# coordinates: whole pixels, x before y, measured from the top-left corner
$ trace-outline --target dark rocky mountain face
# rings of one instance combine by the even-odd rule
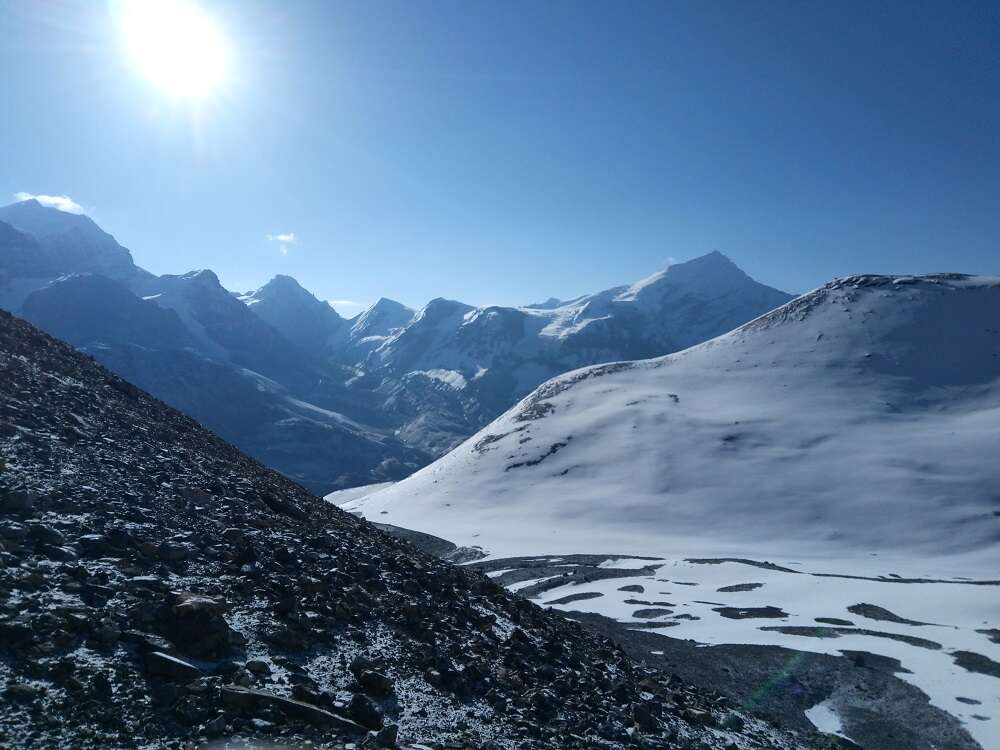
[[[149,277],[149,274],[136,266],[129,251],[118,243],[113,236],[105,232],[87,216],[72,214],[43,206],[34,199],[0,207],[0,220],[33,238],[35,252],[19,266],[17,276],[56,276],[68,273],[99,273],[119,280],[128,281]],[[0,243],[5,239],[0,231]]]
[[[319,300],[300,286],[296,280],[288,276],[279,275],[259,289],[240,298],[253,312],[303,351],[310,351],[327,356],[349,332],[347,322],[328,304]]]
[[[0,215],[19,227],[0,221],[0,307],[24,316],[195,418],[267,463],[318,492],[354,485],[401,478],[431,460],[429,453],[407,446],[393,436],[393,426],[374,394],[348,389],[344,383],[357,373],[306,347],[317,330],[302,315],[331,330],[348,326],[326,303],[319,302],[288,277],[277,279],[258,299],[274,316],[248,306],[225,290],[211,271],[155,277],[134,266],[130,253],[88,218],[27,201],[0,208]],[[287,335],[296,329],[305,335],[296,340]],[[271,323],[284,321],[284,333]]]
[[[181,349],[196,344],[175,312],[139,298],[122,285],[104,276],[88,274],[78,274],[65,277],[34,292],[26,299],[22,307],[23,316],[43,329],[66,341],[75,342],[103,342],[107,344],[125,343],[148,349]]]
[[[304,354],[277,330],[254,314],[222,287],[217,276],[210,270],[201,270],[182,275],[165,275],[151,280],[143,286],[143,295],[161,307],[176,311],[194,335],[201,353],[214,359],[248,369],[284,384],[298,392],[307,387],[319,377],[312,359]]]
[[[195,418],[262,461],[321,493],[335,487],[398,479],[429,460],[429,456],[406,446],[383,432],[358,425],[339,413],[345,411],[365,417],[362,399],[349,397],[336,371],[321,362],[312,361],[231,297],[213,279],[201,274],[199,278],[172,277],[163,287],[173,294],[169,307],[138,298],[122,285],[103,276],[79,275],[60,278],[28,296],[21,309],[26,318],[84,351],[120,375]]]
[[[413,746],[493,748],[806,748],[823,746],[813,739],[784,733],[730,708],[724,700],[633,662],[610,642],[506,592],[481,574],[436,560],[321,501],[71,348],[7,313],[0,312],[0,586],[0,675],[4,709],[0,714],[0,744],[9,747],[193,747],[215,738],[232,747],[268,739],[287,745],[332,748]]]

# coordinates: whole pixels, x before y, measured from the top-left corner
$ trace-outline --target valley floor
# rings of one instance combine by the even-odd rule
[[[744,558],[646,558],[580,555],[480,559],[473,563],[510,589],[616,634],[636,654],[675,671],[684,671],[684,653],[651,635],[697,643],[698,648],[728,644],[777,647],[850,658],[855,666],[897,676],[926,694],[932,706],[952,715],[985,750],[1000,749],[1000,583],[1000,579],[941,577],[933,564],[921,563],[901,567],[896,560],[887,568],[881,561],[759,560]],[[863,710],[883,698],[858,695],[842,686],[818,690],[815,703],[800,706],[817,729],[860,741],[872,732]],[[914,725],[914,714],[940,726],[922,728],[929,747],[974,747],[934,712],[919,711],[919,698],[900,717],[900,726]],[[789,652],[786,665],[776,664],[778,672],[792,671],[800,657]],[[909,747],[882,738],[878,747]],[[753,691],[768,691],[768,684],[746,686]]]
[[[768,717],[805,730],[814,728],[879,750],[962,749],[1000,750],[1000,572],[987,556],[894,556],[889,553],[832,554],[829,547],[790,546],[794,553],[774,557],[774,549],[720,547],[701,539],[667,539],[661,554],[614,539],[581,539],[580,534],[555,534],[548,544],[528,522],[520,533],[464,534],[446,558],[478,568],[512,591],[585,622],[615,638],[637,657],[696,682],[730,693]],[[363,493],[355,491],[326,498],[374,521],[394,521],[393,514],[373,513]],[[428,535],[398,530],[399,534],[441,555],[442,540]],[[368,497],[376,497],[381,487],[369,488]]]

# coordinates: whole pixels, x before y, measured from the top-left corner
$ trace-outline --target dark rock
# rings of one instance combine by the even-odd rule
[[[348,712],[351,718],[363,726],[375,730],[380,729],[383,725],[383,718],[381,712],[373,701],[363,694],[357,693],[353,695],[348,707]]]
[[[211,738],[221,736],[226,730],[226,720],[225,715],[220,713],[214,718],[205,724],[203,728],[203,731],[206,736]]]
[[[353,734],[365,734],[365,727],[349,719],[311,704],[275,695],[264,691],[232,686],[225,686],[221,693],[223,704],[229,711],[252,714],[256,711],[270,709],[277,710],[291,717],[319,727],[327,727]]]
[[[158,651],[154,651],[147,654],[145,658],[145,664],[147,672],[152,675],[180,682],[188,682],[198,677],[203,672],[198,667],[182,659]]]
[[[38,495],[32,492],[14,489],[10,489],[4,490],[0,487],[0,510],[12,513],[29,513],[33,511]]]
[[[65,535],[53,527],[42,523],[31,523],[28,526],[29,536],[40,543],[55,546],[62,546],[65,542]]]
[[[271,669],[267,662],[260,660],[251,660],[246,663],[245,668],[250,672],[256,675],[266,676],[271,674]]]
[[[170,639],[181,652],[192,656],[208,658],[217,658],[228,653],[237,640],[237,636],[231,629],[222,614],[226,609],[226,603],[213,598],[190,593],[180,593],[175,596],[173,604],[163,608],[161,628],[164,635]]]
[[[382,673],[376,671],[368,670],[361,673],[357,680],[367,694],[378,696],[384,696],[393,693],[393,682],[389,677]]]
[[[24,684],[8,684],[1,693],[6,700],[16,703],[29,703],[45,693],[45,688],[34,685]]]
[[[396,748],[398,739],[398,726],[393,724],[387,724],[377,732],[376,739],[379,745],[384,748]]]

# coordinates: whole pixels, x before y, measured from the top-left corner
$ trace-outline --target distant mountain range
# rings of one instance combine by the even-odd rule
[[[384,298],[353,319],[345,319],[289,276],[277,276],[261,288],[245,293],[230,293],[209,270],[157,277],[135,265],[130,252],[86,216],[64,213],[30,200],[0,208],[0,306],[23,316],[88,353],[119,374],[190,415],[252,455],[317,492],[373,482],[399,479],[454,447],[550,377],[589,364],[662,355],[717,336],[788,301],[792,296],[755,282],[719,252],[673,266],[638,283],[570,300],[518,307],[478,307],[437,298],[418,311]]]

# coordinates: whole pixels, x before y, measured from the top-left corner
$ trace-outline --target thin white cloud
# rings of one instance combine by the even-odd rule
[[[64,212],[74,214],[83,214],[85,209],[69,197],[65,195],[56,195],[33,194],[26,192],[16,192],[13,197],[17,201],[25,201],[33,199],[37,201],[44,206],[51,207]]]
[[[328,304],[334,306],[357,307],[366,307],[363,303],[358,302],[349,300],[327,300]]]
[[[277,242],[279,246],[279,252],[283,255],[287,255],[289,251],[289,246],[297,243],[297,239],[294,232],[286,232],[288,233],[268,234],[266,236],[267,241],[272,242]]]

